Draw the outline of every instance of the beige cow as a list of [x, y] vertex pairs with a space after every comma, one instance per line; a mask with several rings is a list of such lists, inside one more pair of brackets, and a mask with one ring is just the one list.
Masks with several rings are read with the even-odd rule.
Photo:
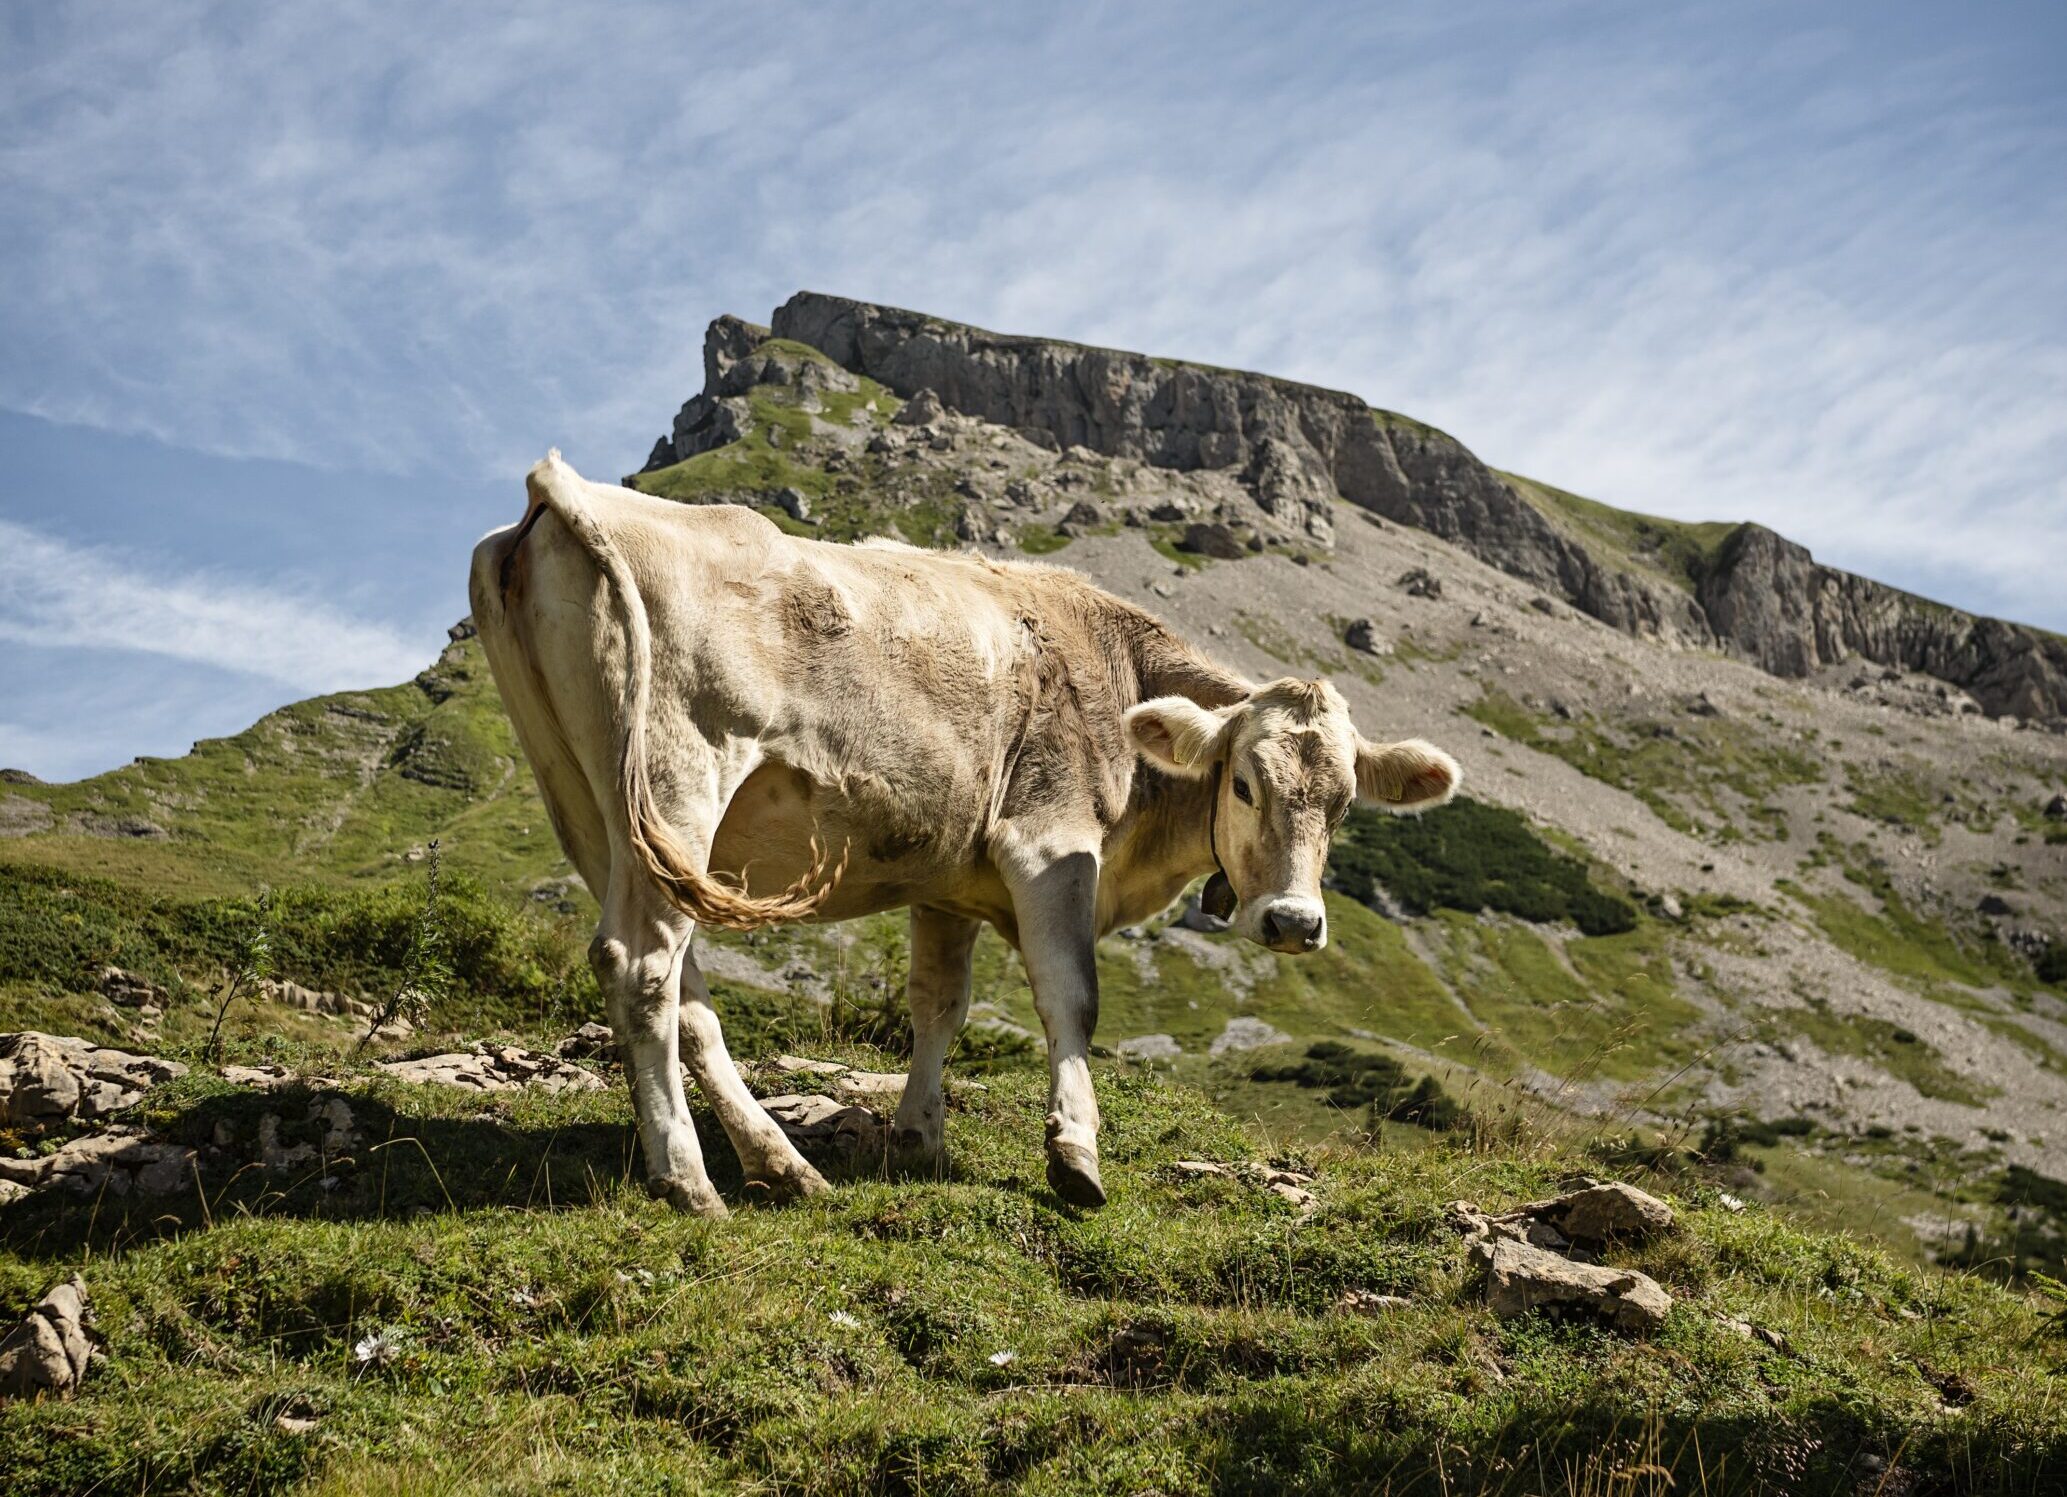
[[602, 904], [591, 956], [627, 1067], [651, 1190], [685, 1211], [724, 1212], [706, 1173], [676, 1061], [693, 1072], [737, 1150], [751, 1192], [785, 1196], [827, 1188], [746, 1089], [727, 1051], [691, 946], [698, 922], [739, 929], [785, 920], [832, 921], [905, 906], [911, 911], [909, 998], [915, 1049], [892, 1138], [910, 1164], [939, 1159], [944, 1057], [969, 1010], [973, 940], [987, 921], [1021, 954], [1048, 1042], [1047, 1178], [1060, 1197], [1081, 1207], [1103, 1204], [1089, 1049], [1097, 1014], [1096, 938], [1167, 906], [1197, 875], [1222, 870], [1239, 932], [1279, 952], [1312, 952], [1327, 939], [1319, 883], [1331, 835], [1354, 799], [1404, 811], [1443, 803], [1460, 780], [1456, 762], [1425, 742], [1366, 743], [1327, 683], [1286, 679], [1258, 688], [1204, 658], [1151, 616], [1062, 569], [872, 542], [850, 547], [794, 538], [744, 507], [689, 507], [582, 480], [555, 452], [530, 472], [525, 520], [480, 542], [470, 577], [474, 615], [505, 703], [567, 854]]

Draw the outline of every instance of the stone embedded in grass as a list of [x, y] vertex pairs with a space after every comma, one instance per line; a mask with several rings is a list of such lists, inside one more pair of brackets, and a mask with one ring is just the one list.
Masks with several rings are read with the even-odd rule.
[[1539, 1309], [1560, 1313], [1574, 1310], [1599, 1317], [1618, 1330], [1641, 1332], [1661, 1324], [1672, 1305], [1671, 1297], [1654, 1280], [1639, 1272], [1577, 1262], [1562, 1255], [1562, 1249], [1580, 1242], [1597, 1245], [1612, 1240], [1633, 1240], [1671, 1226], [1672, 1214], [1666, 1204], [1633, 1187], [1616, 1183], [1590, 1186], [1556, 1199], [1531, 1203], [1513, 1211], [1490, 1216], [1468, 1201], [1454, 1201], [1449, 1208], [1450, 1224], [1464, 1235], [1468, 1254], [1486, 1273], [1487, 1303], [1504, 1319]]
[[96, 1350], [89, 1329], [91, 1318], [84, 1283], [77, 1274], [51, 1289], [0, 1342], [0, 1400], [46, 1396], [69, 1398], [86, 1374]]
[[81, 1039], [27, 1031], [0, 1036], [0, 1122], [15, 1128], [40, 1129], [68, 1122], [94, 1121], [133, 1107], [153, 1085], [187, 1074], [187, 1067], [180, 1063], [100, 1046]]
[[1341, 1313], [1366, 1316], [1384, 1315], [1413, 1308], [1413, 1301], [1402, 1296], [1358, 1289], [1348, 1289], [1335, 1302], [1335, 1309]]
[[1673, 1304], [1670, 1295], [1650, 1277], [1637, 1271], [1578, 1263], [1547, 1250], [1504, 1238], [1495, 1238], [1473, 1245], [1473, 1255], [1486, 1270], [1486, 1301], [1495, 1314], [1505, 1320], [1538, 1310], [1559, 1313], [1575, 1312], [1598, 1317], [1616, 1330], [1633, 1333], [1650, 1332], [1663, 1324]]
[[1311, 1214], [1317, 1204], [1313, 1193], [1305, 1188], [1312, 1183], [1314, 1177], [1303, 1172], [1269, 1166], [1247, 1161], [1228, 1164], [1203, 1160], [1176, 1160], [1170, 1168], [1182, 1179], [1221, 1177], [1237, 1179], [1267, 1191], [1289, 1204], [1303, 1216]]
[[517, 1047], [477, 1042], [470, 1050], [404, 1060], [375, 1062], [375, 1068], [400, 1080], [418, 1083], [434, 1083], [481, 1091], [500, 1092], [533, 1085], [551, 1093], [602, 1090], [605, 1083], [593, 1073], [554, 1056]]
[[842, 1068], [842, 1072], [834, 1082], [835, 1090], [846, 1097], [876, 1097], [889, 1098], [901, 1095], [907, 1079], [903, 1073], [869, 1072]]
[[1209, 1055], [1218, 1056], [1228, 1053], [1256, 1049], [1290, 1042], [1291, 1036], [1255, 1016], [1241, 1015], [1228, 1019], [1222, 1031], [1209, 1045]]
[[817, 1094], [787, 1094], [760, 1099], [760, 1104], [799, 1148], [825, 1148], [851, 1153], [881, 1150], [886, 1130], [884, 1119], [869, 1108], [845, 1103], [833, 1097]]
[[190, 1184], [196, 1156], [194, 1149], [152, 1139], [138, 1130], [119, 1127], [71, 1140], [52, 1153], [24, 1159], [0, 1156], [0, 1205], [44, 1189], [63, 1188], [80, 1197], [170, 1194]]
[[836, 1076], [846, 1073], [852, 1068], [840, 1063], [786, 1054], [779, 1054], [767, 1063], [770, 1068], [783, 1074], [813, 1074]]

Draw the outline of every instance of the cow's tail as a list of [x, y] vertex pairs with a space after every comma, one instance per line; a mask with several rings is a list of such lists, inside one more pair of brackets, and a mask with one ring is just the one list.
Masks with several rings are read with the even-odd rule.
[[652, 677], [652, 639], [647, 611], [628, 564], [586, 501], [582, 481], [554, 449], [528, 473], [526, 481], [531, 510], [548, 509], [582, 546], [602, 574], [625, 631], [628, 659], [618, 723], [619, 785], [632, 849], [669, 901], [697, 922], [740, 931], [811, 916], [825, 903], [845, 870], [845, 857], [834, 867], [814, 837], [811, 865], [797, 881], [779, 894], [757, 898], [710, 874], [694, 850], [686, 846], [662, 814], [653, 793], [646, 744]]

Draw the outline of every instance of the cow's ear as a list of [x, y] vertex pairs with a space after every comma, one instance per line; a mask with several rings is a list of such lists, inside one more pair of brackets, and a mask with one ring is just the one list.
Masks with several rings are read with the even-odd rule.
[[1359, 738], [1356, 766], [1359, 800], [1392, 811], [1418, 811], [1446, 803], [1455, 793], [1461, 781], [1461, 768], [1449, 754], [1420, 739], [1387, 744], [1373, 744]]
[[1195, 778], [1207, 773], [1215, 757], [1218, 741], [1228, 718], [1179, 695], [1149, 700], [1129, 710], [1125, 717], [1127, 734], [1134, 748], [1159, 769], [1182, 777]]

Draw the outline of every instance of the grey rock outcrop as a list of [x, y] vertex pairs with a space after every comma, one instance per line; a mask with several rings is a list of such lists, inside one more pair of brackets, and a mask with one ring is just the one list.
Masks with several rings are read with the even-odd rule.
[[152, 1086], [187, 1073], [182, 1063], [129, 1053], [78, 1039], [28, 1031], [0, 1036], [0, 1123], [19, 1128], [40, 1129], [72, 1122], [92, 1122], [134, 1106]]
[[94, 1354], [90, 1312], [84, 1283], [77, 1274], [52, 1288], [0, 1342], [0, 1401], [41, 1396], [69, 1397], [85, 1377]]
[[0, 1156], [0, 1205], [46, 1189], [59, 1188], [81, 1198], [163, 1195], [191, 1187], [197, 1152], [191, 1148], [154, 1139], [136, 1129], [119, 1126], [70, 1140], [52, 1153], [23, 1158]]
[[1671, 1297], [1657, 1282], [1641, 1272], [1580, 1263], [1523, 1242], [1495, 1238], [1474, 1251], [1486, 1271], [1486, 1301], [1495, 1314], [1506, 1320], [1535, 1310], [1592, 1315], [1618, 1330], [1634, 1334], [1653, 1331], [1664, 1323], [1672, 1307]]
[[1763, 527], [1745, 523], [1731, 532], [1697, 582], [1697, 597], [1716, 635], [1773, 674], [1796, 677], [1855, 656], [1925, 674], [1964, 688], [1991, 714], [2053, 720], [2067, 714], [2067, 640], [2022, 626], [1966, 613], [1816, 562], [1807, 549]]

